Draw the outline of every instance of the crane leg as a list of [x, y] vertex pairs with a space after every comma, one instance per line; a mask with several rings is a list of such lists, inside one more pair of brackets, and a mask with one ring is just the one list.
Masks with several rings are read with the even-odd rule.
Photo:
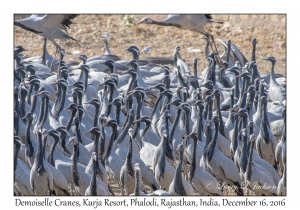
[[216, 59], [216, 60], [219, 65], [219, 66], [223, 66], [223, 64], [220, 57], [219, 56], [219, 55], [214, 39], [213, 35], [209, 34], [205, 35], [208, 37], [208, 40], [213, 52], [217, 55], [215, 55]]

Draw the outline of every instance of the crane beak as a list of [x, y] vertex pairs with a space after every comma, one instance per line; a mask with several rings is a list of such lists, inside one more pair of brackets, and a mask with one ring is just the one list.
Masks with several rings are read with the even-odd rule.
[[85, 134], [91, 133], [91, 130], [89, 130], [85, 132], [82, 133]]
[[119, 75], [123, 75], [127, 73], [127, 71], [126, 71], [119, 73]]
[[34, 96], [38, 96], [42, 94], [42, 92], [37, 92], [39, 93], [35, 93]]
[[[100, 127], [104, 127], [107, 126], [107, 123], [103, 123], [105, 124], [101, 124]], [[100, 117], [99, 116], [99, 118], [100, 118]]]
[[134, 25], [139, 25], [144, 23], [143, 19], [142, 21], [139, 22]]
[[134, 121], [133, 122], [133, 123], [140, 122], [141, 119], [139, 119]]
[[182, 109], [182, 106], [177, 106], [179, 107], [175, 107], [172, 109]]
[[166, 107], [170, 105], [171, 105], [171, 103], [167, 103], [167, 105], [166, 103], [164, 107]]

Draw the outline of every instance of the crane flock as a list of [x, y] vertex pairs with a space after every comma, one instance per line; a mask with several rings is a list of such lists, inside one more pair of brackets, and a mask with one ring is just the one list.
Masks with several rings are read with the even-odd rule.
[[[21, 20], [14, 20], [15, 25], [44, 37], [43, 55], [35, 57], [24, 57], [22, 52], [28, 50], [19, 45], [14, 48], [14, 194], [19, 196], [34, 195], [43, 195], [60, 196], [71, 195], [104, 196], [121, 194], [125, 196], [210, 195], [260, 195], [286, 195], [286, 85], [284, 76], [274, 72], [276, 60], [272, 55], [265, 58], [265, 62], [270, 62], [270, 73], [259, 73], [256, 61], [257, 41], [254, 37], [249, 45], [253, 45], [251, 58], [248, 60], [230, 40], [220, 42], [225, 50], [225, 54], [219, 55], [213, 36], [203, 29], [208, 24], [222, 24], [222, 22], [213, 21], [211, 15], [172, 15], [160, 22], [145, 17], [137, 24], [155, 24], [164, 27], [172, 27], [199, 32], [205, 36], [200, 41], [206, 42], [205, 57], [208, 66], [199, 73], [197, 66], [197, 58], [193, 60], [193, 66], [189, 67], [179, 53], [180, 47], [174, 46], [174, 65], [166, 66], [139, 60], [140, 50], [136, 45], [127, 46], [126, 51], [132, 54], [132, 60], [124, 60], [119, 56], [110, 53], [108, 32], [102, 35], [105, 42], [105, 54], [89, 58], [84, 54], [79, 55], [76, 62], [64, 62], [65, 50], [57, 44], [56, 39], [76, 39], [67, 33], [77, 15], [43, 15], [37, 14]], [[49, 54], [46, 47], [47, 39], [55, 45], [59, 54], [58, 58]]]

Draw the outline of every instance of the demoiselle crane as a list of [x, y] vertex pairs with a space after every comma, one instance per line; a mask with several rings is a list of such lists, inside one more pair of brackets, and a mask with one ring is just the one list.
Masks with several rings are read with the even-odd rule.
[[218, 52], [215, 44], [213, 36], [208, 33], [204, 28], [207, 24], [216, 23], [223, 24], [223, 22], [217, 21], [212, 20], [212, 16], [209, 14], [201, 14], [193, 15], [181, 14], [178, 14], [174, 15], [170, 15], [165, 19], [161, 21], [157, 21], [150, 19], [152, 18], [146, 17], [144, 18], [139, 22], [136, 24], [153, 24], [163, 26], [172, 26], [185, 30], [195, 31], [205, 35], [205, 36], [209, 37], [214, 45], [214, 49], [213, 46], [210, 42], [211, 46], [211, 47], [214, 52]]
[[55, 40], [56, 39], [64, 40], [69, 39], [75, 40], [74, 38], [67, 33], [67, 28], [69, 28], [72, 23], [72, 19], [76, 17], [78, 15], [72, 14], [34, 14], [27, 18], [20, 20], [16, 20], [14, 21], [14, 25], [18, 26], [26, 30], [30, 31], [34, 33], [42, 36], [52, 42], [57, 48], [61, 50], [62, 49], [57, 43]]

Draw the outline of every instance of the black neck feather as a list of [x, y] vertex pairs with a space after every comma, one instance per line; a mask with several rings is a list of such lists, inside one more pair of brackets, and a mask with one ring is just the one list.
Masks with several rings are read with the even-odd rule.
[[177, 167], [175, 171], [174, 182], [174, 189], [176, 194], [180, 196], [186, 196], [187, 194], [184, 188], [184, 186], [182, 180], [181, 171], [182, 167], [183, 155], [183, 151], [180, 151], [179, 156], [179, 161]]

